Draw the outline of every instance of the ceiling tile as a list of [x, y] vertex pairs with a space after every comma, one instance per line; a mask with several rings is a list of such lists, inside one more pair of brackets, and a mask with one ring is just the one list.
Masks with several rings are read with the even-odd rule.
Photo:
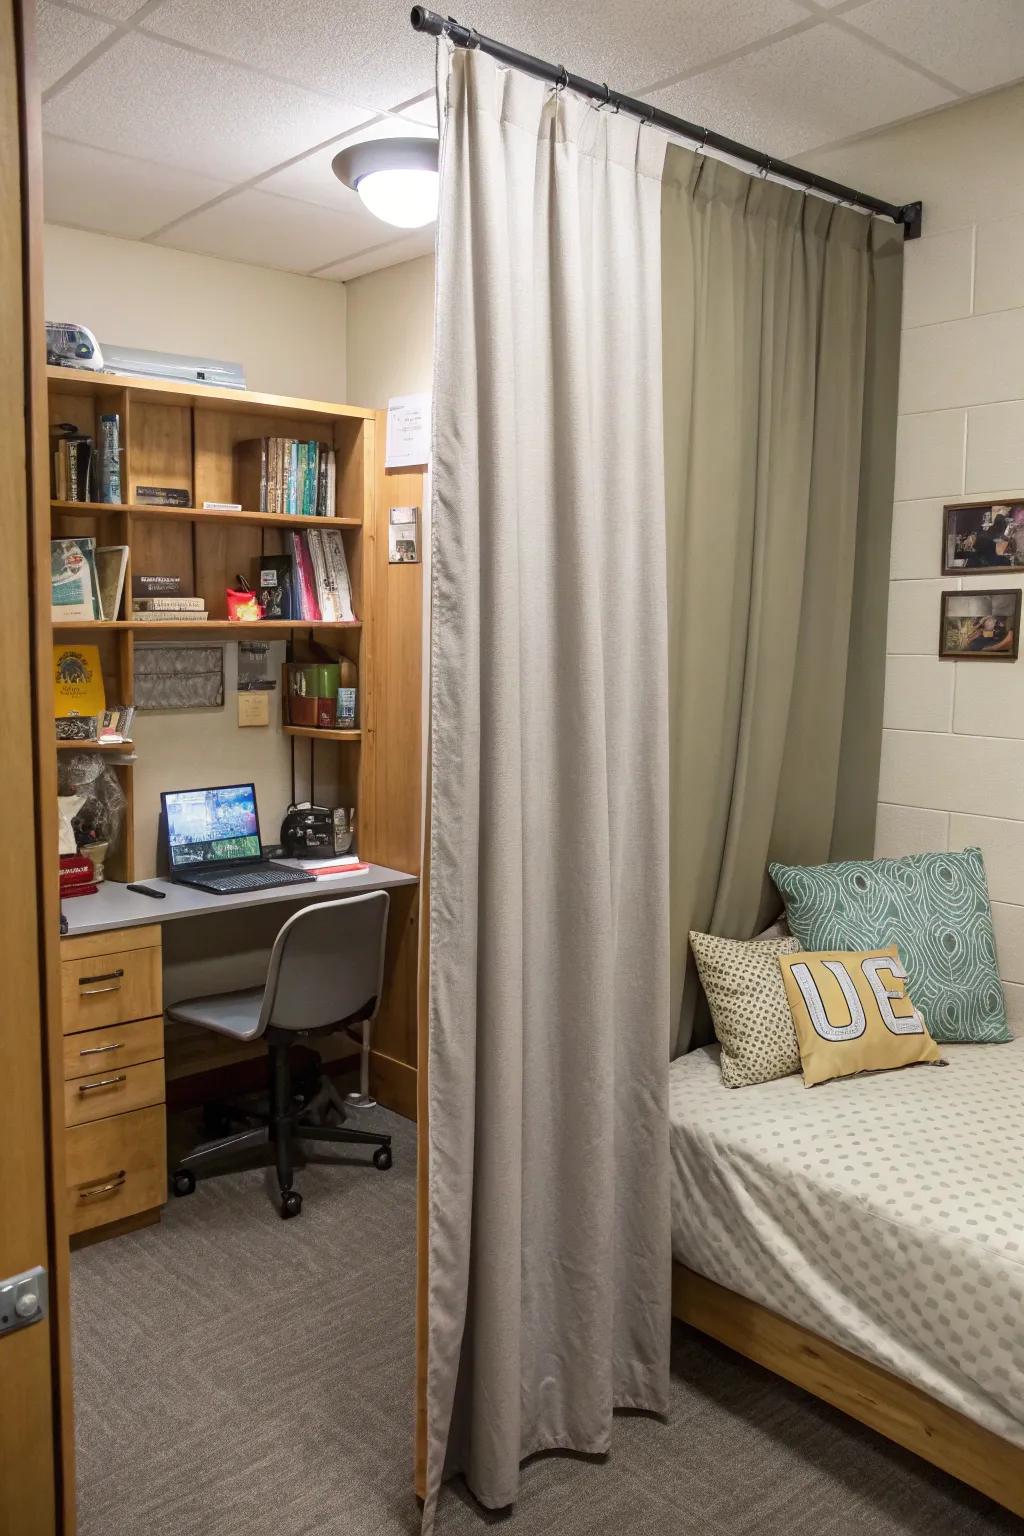
[[36, 35], [39, 76], [42, 90], [46, 91], [111, 33], [114, 29], [105, 21], [41, 1], [36, 10]]
[[426, 126], [436, 129], [438, 120], [437, 113], [437, 99], [436, 90], [431, 92], [426, 97], [401, 108], [401, 116]]
[[[298, 199], [337, 210], [354, 209], [367, 213], [357, 194], [338, 181], [331, 168], [332, 159], [341, 149], [358, 142], [395, 136], [404, 136], [436, 139], [436, 132], [420, 124], [389, 117], [342, 137], [328, 146], [269, 176], [259, 183], [260, 190]], [[393, 227], [373, 219], [379, 238], [389, 233]]]
[[356, 209], [332, 210], [250, 189], [237, 194], [196, 215], [188, 217], [160, 236], [156, 243], [231, 260], [302, 273], [338, 260], [380, 242], [382, 226], [355, 198]]
[[971, 0], [970, 4], [956, 7], [955, 23], [949, 11], [930, 0], [871, 0], [845, 18], [850, 24], [965, 90], [984, 91], [1024, 76], [1024, 6], [1020, 0]]
[[651, 95], [656, 105], [769, 153], [786, 157], [955, 100], [951, 93], [847, 33], [823, 23], [806, 32], [778, 40], [754, 54], [738, 59]]
[[59, 135], [118, 152], [130, 145], [138, 157], [231, 180], [247, 179], [354, 127], [366, 114], [341, 103], [136, 33], [129, 33], [44, 106], [44, 128]]
[[366, 250], [353, 257], [326, 267], [315, 273], [317, 277], [341, 281], [347, 281], [370, 272], [383, 269], [417, 257], [434, 254], [434, 225]]
[[551, 5], [549, 0], [521, 0], [512, 11], [505, 0], [474, 0], [471, 22], [477, 30], [554, 63], [564, 63], [570, 71], [600, 81], [607, 79], [613, 88], [633, 93], [709, 63], [712, 59], [757, 42], [794, 23], [813, 25], [813, 18], [794, 0], [661, 0], [649, 0], [641, 5], [602, 4], [585, 7], [585, 26], [579, 8], [569, 5]]
[[124, 23], [133, 17], [147, 1], [145, 0], [76, 0], [76, 4], [80, 4], [89, 10], [118, 23]]
[[294, 0], [285, 8], [259, 0], [166, 0], [145, 22], [148, 31], [221, 54], [245, 64], [377, 110], [425, 92], [434, 82], [434, 49], [432, 42], [412, 32], [407, 7], [388, 0]]
[[50, 222], [72, 225], [128, 239], [142, 239], [175, 218], [230, 189], [230, 184], [188, 172], [97, 149], [44, 135], [44, 191], [45, 218]]

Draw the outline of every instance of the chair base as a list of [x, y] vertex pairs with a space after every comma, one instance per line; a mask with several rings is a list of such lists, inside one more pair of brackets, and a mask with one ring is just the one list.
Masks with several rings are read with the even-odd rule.
[[183, 1196], [195, 1191], [196, 1176], [219, 1171], [238, 1154], [264, 1147], [277, 1170], [281, 1215], [284, 1219], [300, 1214], [303, 1196], [293, 1188], [295, 1142], [310, 1142], [374, 1146], [373, 1165], [382, 1171], [392, 1167], [391, 1138], [389, 1134], [353, 1129], [342, 1123], [331, 1124], [328, 1117], [333, 1114], [344, 1123], [346, 1103], [331, 1080], [321, 1072], [314, 1093], [304, 1102], [293, 1094], [290, 1048], [292, 1041], [268, 1034], [271, 1070], [271, 1098], [269, 1114], [229, 1105], [218, 1106], [218, 1118], [230, 1124], [236, 1122], [244, 1128], [202, 1142], [177, 1162], [170, 1177], [174, 1194]]

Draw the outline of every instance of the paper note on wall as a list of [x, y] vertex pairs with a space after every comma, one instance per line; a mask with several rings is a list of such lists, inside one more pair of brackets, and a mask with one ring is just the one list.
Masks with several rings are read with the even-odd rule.
[[385, 468], [404, 468], [424, 466], [429, 462], [431, 426], [431, 398], [428, 392], [391, 398], [388, 403]]

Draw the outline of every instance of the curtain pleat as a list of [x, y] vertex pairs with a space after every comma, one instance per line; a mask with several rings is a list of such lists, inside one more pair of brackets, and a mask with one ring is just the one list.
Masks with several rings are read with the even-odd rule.
[[429, 1105], [428, 1528], [443, 1472], [461, 1471], [483, 1504], [500, 1508], [516, 1499], [520, 1459], [542, 1448], [607, 1451], [614, 1407], [666, 1409], [670, 1292], [667, 1100], [669, 1046], [667, 688], [659, 247], [662, 139], [635, 123], [504, 69], [477, 52], [442, 52], [442, 145], [433, 426]]
[[663, 182], [662, 261], [670, 714], [672, 997], [678, 1050], [709, 1038], [709, 1024], [687, 946], [691, 927], [747, 938], [779, 907], [765, 872], [769, 859], [815, 863], [835, 854], [871, 856], [878, 781], [888, 560], [894, 465], [902, 237], [893, 227], [671, 145]]

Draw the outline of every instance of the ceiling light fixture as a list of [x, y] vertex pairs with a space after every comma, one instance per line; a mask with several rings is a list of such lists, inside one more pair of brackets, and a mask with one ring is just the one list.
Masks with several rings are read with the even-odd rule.
[[355, 190], [371, 213], [383, 221], [402, 228], [418, 228], [436, 220], [438, 203], [438, 145], [436, 140], [416, 137], [397, 137], [363, 141], [340, 151], [332, 161], [333, 172], [343, 184]]

